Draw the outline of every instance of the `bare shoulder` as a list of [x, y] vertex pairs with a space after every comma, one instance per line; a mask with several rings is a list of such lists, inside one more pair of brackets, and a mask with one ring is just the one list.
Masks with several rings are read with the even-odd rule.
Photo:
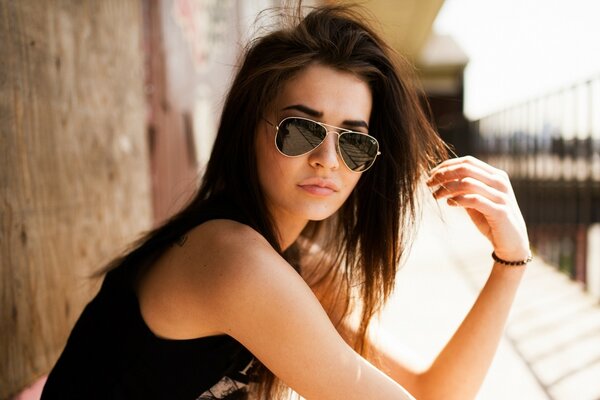
[[284, 269], [291, 268], [276, 252], [263, 236], [248, 226], [231, 220], [212, 220], [198, 226], [187, 233], [158, 260], [139, 282], [137, 291], [142, 315], [149, 328], [159, 336], [174, 339], [187, 339], [224, 333], [227, 326], [223, 322], [231, 318], [227, 310], [239, 310], [246, 298], [251, 297], [261, 290], [258, 286], [275, 268]]
[[197, 277], [203, 281], [217, 286], [223, 284], [227, 285], [234, 284], [242, 277], [249, 279], [254, 275], [264, 273], [273, 266], [264, 260], [277, 260], [286, 263], [262, 235], [250, 227], [232, 220], [212, 220], [200, 225], [189, 232], [185, 241], [179, 250], [178, 262], [192, 280]]
[[236, 320], [234, 315], [229, 315], [227, 311], [237, 314], [247, 306], [257, 305], [257, 297], [267, 298], [271, 295], [276, 297], [278, 291], [290, 290], [311, 293], [310, 289], [299, 274], [275, 250], [261, 234], [248, 226], [231, 220], [213, 220], [201, 225], [190, 232], [184, 245], [181, 249], [181, 267], [195, 287], [202, 289], [202, 300], [212, 310], [218, 310], [220, 323], [224, 331], [231, 330], [230, 321]]
[[391, 398], [406, 399], [410, 398], [399, 386], [357, 354], [345, 343], [333, 326], [322, 306], [302, 277], [279, 255], [259, 233], [244, 225], [228, 220], [214, 220], [201, 225], [190, 232], [152, 271], [158, 271], [154, 277], [149, 277], [147, 288], [154, 290], [153, 296], [145, 296], [150, 303], [162, 297], [157, 309], [164, 307], [163, 313], [156, 314], [163, 330], [179, 326], [178, 335], [204, 335], [223, 333], [235, 338], [277, 376], [306, 398], [334, 399]]

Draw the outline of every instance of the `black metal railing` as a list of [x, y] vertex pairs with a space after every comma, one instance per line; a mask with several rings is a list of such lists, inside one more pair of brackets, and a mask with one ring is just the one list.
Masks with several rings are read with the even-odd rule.
[[509, 172], [522, 211], [527, 221], [532, 245], [537, 254], [576, 280], [588, 285], [600, 286], [600, 282], [589, 282], [588, 276], [596, 276], [600, 268], [600, 262], [589, 254], [595, 250], [589, 246], [600, 246], [600, 238], [590, 237], [592, 225], [600, 223], [600, 76], [514, 106], [483, 118], [473, 123], [474, 142], [476, 154], [483, 159]]

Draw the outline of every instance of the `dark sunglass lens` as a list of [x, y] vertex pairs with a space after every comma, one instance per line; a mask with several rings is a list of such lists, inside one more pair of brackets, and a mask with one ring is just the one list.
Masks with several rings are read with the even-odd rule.
[[339, 139], [339, 145], [341, 154], [347, 166], [352, 170], [358, 172], [368, 169], [372, 164], [377, 156], [378, 150], [378, 145], [376, 140], [372, 137], [368, 135], [349, 132], [342, 134]]
[[324, 127], [312, 121], [298, 118], [289, 118], [282, 121], [279, 126], [276, 139], [276, 144], [279, 150], [284, 154], [290, 156], [298, 156], [309, 152], [318, 146], [324, 139], [326, 135], [326, 131]]

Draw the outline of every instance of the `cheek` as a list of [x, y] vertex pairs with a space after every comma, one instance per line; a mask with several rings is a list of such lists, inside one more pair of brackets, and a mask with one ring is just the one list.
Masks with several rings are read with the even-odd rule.
[[269, 167], [273, 162], [274, 156], [270, 150], [268, 144], [268, 135], [265, 131], [261, 130], [256, 134], [255, 142], [255, 146], [256, 162], [259, 175], [261, 180], [268, 171]]
[[357, 174], [349, 172], [348, 175], [343, 176], [341, 180], [342, 188], [340, 194], [337, 198], [337, 203], [338, 201], [337, 207], [341, 207], [350, 196], [356, 187], [361, 176], [361, 174]]
[[358, 182], [363, 174], [359, 173], [348, 172], [346, 176], [343, 179], [345, 189], [349, 192], [347, 193], [350, 194], [354, 189], [358, 183]]
[[259, 133], [256, 143], [256, 151], [258, 176], [261, 187], [267, 194], [278, 189], [287, 174], [285, 170], [287, 159], [279, 154], [275, 147], [274, 143], [270, 142], [271, 137], [263, 133]]

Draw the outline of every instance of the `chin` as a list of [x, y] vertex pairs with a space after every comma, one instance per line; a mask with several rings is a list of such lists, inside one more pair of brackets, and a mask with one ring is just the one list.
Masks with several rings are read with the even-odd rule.
[[307, 219], [311, 221], [321, 221], [326, 219], [330, 217], [338, 211], [341, 205], [340, 206], [322, 207], [324, 206], [311, 207], [311, 209], [306, 211]]

